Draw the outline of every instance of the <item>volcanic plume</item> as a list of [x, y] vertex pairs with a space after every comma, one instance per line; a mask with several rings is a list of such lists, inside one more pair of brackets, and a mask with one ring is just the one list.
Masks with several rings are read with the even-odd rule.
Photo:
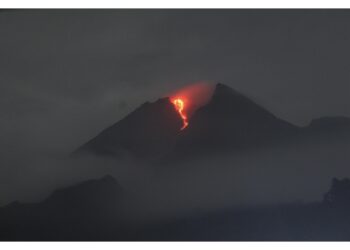
[[183, 125], [181, 130], [185, 129], [189, 124], [189, 119], [199, 107], [201, 107], [208, 103], [213, 93], [214, 89], [214, 85], [208, 83], [202, 82], [198, 82], [190, 85], [188, 85], [170, 94], [170, 98], [180, 116], [183, 121]]

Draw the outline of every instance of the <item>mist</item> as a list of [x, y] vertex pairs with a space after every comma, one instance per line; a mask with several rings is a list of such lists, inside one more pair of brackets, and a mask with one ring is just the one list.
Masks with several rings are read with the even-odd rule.
[[[300, 147], [293, 146], [276, 148], [267, 148], [254, 152], [223, 154], [202, 157], [190, 161], [175, 164], [154, 166], [133, 160], [119, 160], [107, 157], [85, 156], [77, 158], [63, 158], [25, 155], [4, 160], [11, 163], [7, 169], [2, 168], [6, 174], [10, 171], [10, 176], [1, 174], [1, 195], [3, 204], [16, 200], [23, 202], [38, 202], [50, 195], [52, 191], [86, 180], [99, 178], [107, 174], [112, 175], [128, 195], [128, 218], [132, 221], [162, 220], [184, 216], [188, 214], [198, 214], [232, 208], [240, 208], [267, 205], [314, 202], [322, 200], [323, 195], [329, 188], [332, 177], [343, 177], [350, 176], [348, 148], [349, 144], [334, 143], [330, 144], [305, 145]], [[6, 181], [15, 179], [16, 181]]]

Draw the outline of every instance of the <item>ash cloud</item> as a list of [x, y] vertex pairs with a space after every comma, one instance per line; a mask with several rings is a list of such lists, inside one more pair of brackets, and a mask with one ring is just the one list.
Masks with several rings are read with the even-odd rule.
[[172, 98], [181, 98], [185, 103], [185, 110], [186, 114], [190, 117], [197, 109], [203, 106], [209, 102], [212, 96], [214, 90], [215, 84], [214, 82], [204, 81], [199, 81], [201, 82], [189, 83], [185, 85], [185, 86], [170, 93], [169, 96]]

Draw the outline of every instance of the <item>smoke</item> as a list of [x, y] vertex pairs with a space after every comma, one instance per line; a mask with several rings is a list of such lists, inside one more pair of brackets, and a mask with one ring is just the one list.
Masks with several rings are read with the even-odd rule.
[[328, 190], [332, 177], [345, 177], [350, 176], [350, 172], [348, 168], [350, 161], [350, 157], [347, 152], [348, 144], [335, 144], [277, 148], [268, 148], [254, 153], [224, 154], [211, 157], [205, 157], [181, 164], [168, 166], [160, 166], [156, 175], [148, 175], [152, 178], [144, 181], [129, 189], [139, 196], [134, 217], [142, 216], [151, 219], [158, 218], [182, 216], [186, 214], [197, 214], [231, 208], [239, 208], [253, 206], [300, 202], [312, 202], [321, 200], [324, 193]]
[[198, 214], [232, 208], [295, 202], [308, 202], [321, 200], [324, 193], [328, 190], [332, 177], [350, 177], [349, 163], [348, 144], [333, 143], [307, 146], [276, 148], [266, 148], [257, 152], [221, 154], [211, 157], [207, 156], [174, 165], [163, 165], [153, 166], [131, 160], [123, 161], [107, 158], [91, 156], [70, 159], [49, 155], [14, 152], [2, 155], [0, 180], [1, 186], [0, 193], [2, 205], [17, 200], [24, 202], [37, 202], [48, 196], [56, 189], [69, 186], [88, 179], [95, 179], [107, 174], [112, 175], [124, 189], [128, 198], [128, 217], [131, 221], [155, 221], [179, 217], [190, 214]]
[[188, 117], [189, 117], [200, 107], [206, 104], [210, 100], [213, 93], [215, 87], [213, 83], [205, 81], [199, 81], [201, 82], [197, 82], [189, 84], [184, 87], [177, 90], [169, 94], [169, 95], [172, 99], [177, 98], [178, 98], [182, 99], [185, 103], [184, 111], [185, 111]]

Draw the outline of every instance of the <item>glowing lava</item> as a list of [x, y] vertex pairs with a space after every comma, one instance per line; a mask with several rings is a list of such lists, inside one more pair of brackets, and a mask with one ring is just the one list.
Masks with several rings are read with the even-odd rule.
[[189, 124], [189, 119], [199, 107], [201, 107], [208, 103], [211, 98], [214, 91], [214, 87], [215, 85], [208, 82], [198, 82], [190, 84], [179, 89], [171, 93], [169, 93], [165, 96], [169, 96], [172, 104], [174, 105], [176, 110], [179, 114], [183, 122], [183, 126], [182, 126], [181, 130], [185, 129]]
[[183, 121], [183, 125], [181, 129], [182, 130], [188, 126], [188, 123], [187, 116], [184, 111], [185, 105], [185, 103], [183, 99], [179, 98], [176, 98], [172, 100], [172, 102], [174, 105], [180, 116]]

